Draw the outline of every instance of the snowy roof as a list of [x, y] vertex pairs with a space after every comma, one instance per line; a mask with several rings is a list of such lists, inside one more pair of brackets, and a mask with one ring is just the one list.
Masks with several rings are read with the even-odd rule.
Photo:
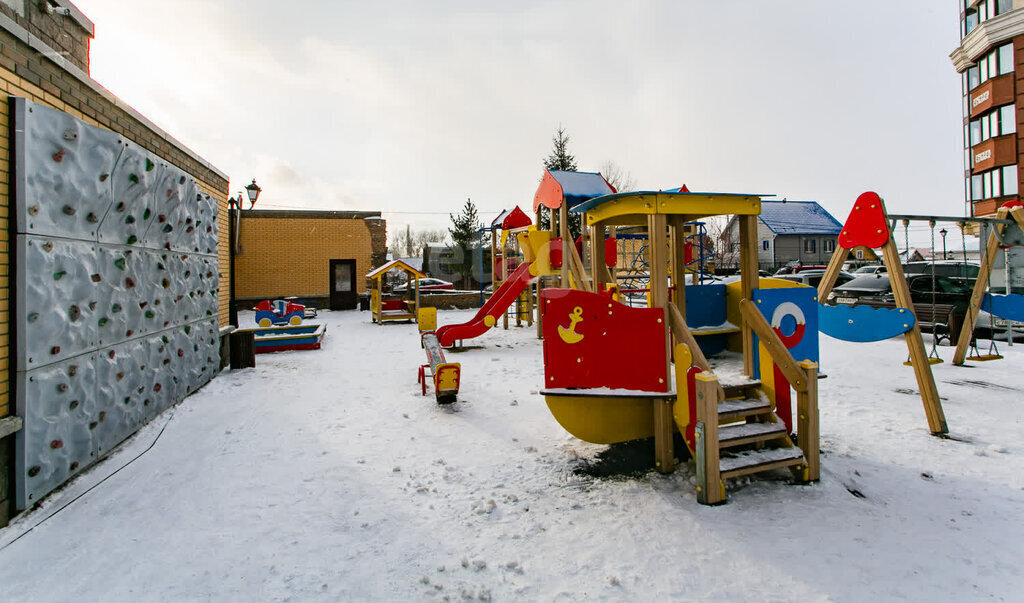
[[366, 278], [375, 278], [394, 269], [399, 269], [416, 276], [420, 278], [427, 276], [419, 270], [410, 266], [401, 260], [392, 260], [366, 274]]
[[842, 228], [841, 224], [815, 201], [776, 201], [762, 200], [760, 220], [776, 234], [784, 235], [807, 234], [838, 234]]
[[563, 195], [572, 205], [576, 202], [603, 195], [610, 194], [614, 192], [602, 176], [598, 173], [555, 170], [549, 170], [550, 175], [562, 186]]
[[403, 257], [398, 259], [410, 267], [422, 271], [423, 269], [423, 257]]

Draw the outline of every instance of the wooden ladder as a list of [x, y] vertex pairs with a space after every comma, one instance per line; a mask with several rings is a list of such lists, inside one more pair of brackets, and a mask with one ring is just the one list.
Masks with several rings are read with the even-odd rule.
[[791, 469], [798, 482], [818, 480], [817, 451], [818, 445], [816, 395], [816, 371], [813, 363], [801, 363], [815, 382], [807, 393], [798, 392], [798, 445], [793, 442], [784, 424], [774, 412], [768, 400], [761, 394], [759, 382], [753, 381], [738, 385], [720, 386], [714, 373], [704, 372], [696, 375], [697, 423], [695, 435], [698, 501], [710, 505], [726, 502], [725, 479], [787, 467]]

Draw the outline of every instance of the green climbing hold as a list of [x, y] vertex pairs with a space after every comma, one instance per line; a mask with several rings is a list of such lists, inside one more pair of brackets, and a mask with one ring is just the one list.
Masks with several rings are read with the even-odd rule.
[[184, 327], [184, 331], [186, 334], [190, 334], [191, 327], [187, 325], [185, 326]]
[[172, 231], [173, 229], [171, 225], [166, 223], [162, 230], [164, 233], [168, 233]]
[[98, 325], [101, 327], [105, 326], [109, 321], [109, 319], [105, 317], [101, 317], [98, 321]]
[[161, 337], [162, 342], [166, 344], [169, 343], [169, 338], [165, 335]]
[[155, 165], [151, 160], [147, 158], [146, 161], [146, 171], [148, 172], [153, 170], [155, 166]]
[[150, 319], [154, 318], [155, 315], [153, 311], [151, 310], [147, 310], [145, 313], [145, 317]]
[[135, 243], [139, 240], [138, 239], [136, 235], [130, 235], [125, 243], [130, 245]]
[[66, 271], [58, 271], [53, 274], [53, 278], [56, 282], [62, 278], [66, 275]]
[[129, 174], [129, 180], [133, 183], [138, 184], [140, 180], [139, 181], [139, 177], [136, 174], [132, 173], [133, 174]]
[[148, 220], [150, 218], [151, 214], [151, 210], [147, 208], [144, 212], [143, 216], [144, 220]]

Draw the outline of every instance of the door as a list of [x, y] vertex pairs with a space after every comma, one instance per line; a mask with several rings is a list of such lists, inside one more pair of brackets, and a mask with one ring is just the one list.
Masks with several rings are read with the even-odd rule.
[[330, 263], [330, 310], [339, 310], [353, 309], [357, 308], [358, 297], [356, 283], [356, 259], [332, 259]]

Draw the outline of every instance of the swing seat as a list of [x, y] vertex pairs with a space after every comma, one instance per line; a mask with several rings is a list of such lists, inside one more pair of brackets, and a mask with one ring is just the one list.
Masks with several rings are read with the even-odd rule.
[[[931, 365], [941, 364], [945, 361], [943, 359], [936, 357], [930, 357], [927, 359], [930, 366]], [[908, 366], [913, 366], [913, 364], [910, 360], [903, 362], [903, 365]]]
[[967, 360], [976, 361], [989, 361], [1003, 359], [1004, 357], [999, 354], [980, 354], [978, 355], [970, 356], [966, 357]]

